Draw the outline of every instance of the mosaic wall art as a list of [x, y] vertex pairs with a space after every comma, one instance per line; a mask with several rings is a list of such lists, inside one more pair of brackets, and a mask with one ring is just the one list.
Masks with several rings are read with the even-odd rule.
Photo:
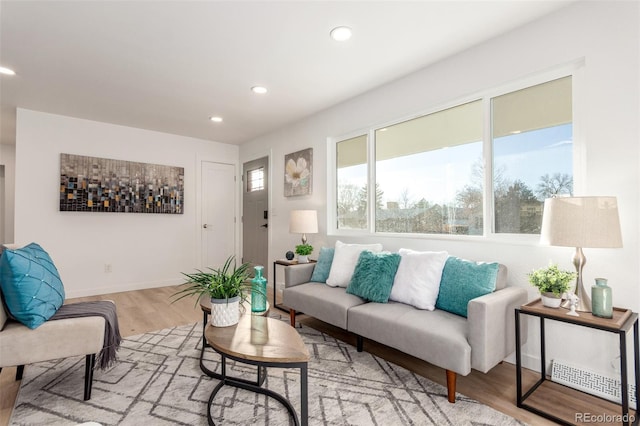
[[129, 213], [157, 213], [182, 214], [184, 206], [184, 168], [76, 155], [62, 153], [60, 157], [60, 211], [114, 212]]

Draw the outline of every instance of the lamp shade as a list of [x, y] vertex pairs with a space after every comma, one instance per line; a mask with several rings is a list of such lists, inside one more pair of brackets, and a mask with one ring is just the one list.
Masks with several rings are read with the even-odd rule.
[[541, 242], [554, 246], [578, 247], [583, 248], [617, 248], [622, 247], [622, 241], [616, 197], [608, 196], [594, 196], [590, 197], [569, 197], [551, 198], [545, 199], [541, 235]]
[[290, 215], [289, 230], [290, 233], [298, 233], [302, 234], [311, 233], [317, 233], [318, 231], [317, 210], [293, 210]]

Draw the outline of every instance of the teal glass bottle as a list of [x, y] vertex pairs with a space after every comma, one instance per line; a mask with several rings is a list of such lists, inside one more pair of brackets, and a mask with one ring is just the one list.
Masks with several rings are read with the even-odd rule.
[[255, 275], [252, 280], [251, 293], [251, 312], [264, 312], [266, 309], [267, 280], [263, 276], [263, 266], [254, 266]]
[[612, 318], [613, 314], [612, 295], [612, 289], [607, 284], [607, 279], [603, 278], [595, 278], [596, 285], [592, 286], [591, 292], [592, 308], [592, 315], [605, 318]]

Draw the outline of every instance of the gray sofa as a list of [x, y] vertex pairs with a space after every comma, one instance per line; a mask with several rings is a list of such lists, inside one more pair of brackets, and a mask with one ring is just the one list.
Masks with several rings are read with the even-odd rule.
[[468, 318], [437, 309], [433, 311], [422, 310], [397, 302], [380, 303], [368, 302], [359, 297], [346, 293], [345, 288], [331, 287], [323, 283], [309, 282], [315, 264], [304, 264], [285, 267], [285, 287], [283, 291], [283, 303], [289, 307], [291, 325], [295, 326], [296, 310], [353, 333], [357, 336], [357, 351], [363, 351], [363, 337], [394, 348], [442, 368], [446, 370], [449, 403], [455, 403], [456, 382], [457, 374], [468, 375], [472, 368], [486, 373], [515, 350], [515, 326], [514, 309], [527, 302], [527, 291], [523, 288], [506, 286], [507, 268], [500, 264], [495, 292], [471, 300], [468, 304]]

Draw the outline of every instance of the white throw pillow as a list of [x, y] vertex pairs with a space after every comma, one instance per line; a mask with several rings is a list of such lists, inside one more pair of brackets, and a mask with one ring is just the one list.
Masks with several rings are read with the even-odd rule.
[[367, 250], [374, 252], [382, 252], [382, 244], [346, 244], [336, 240], [334, 257], [326, 284], [333, 287], [342, 287], [346, 288], [350, 282], [361, 252]]
[[400, 249], [401, 260], [395, 278], [391, 293], [389, 299], [395, 301], [407, 304], [415, 307], [419, 309], [430, 310], [434, 310], [439, 291], [440, 283], [444, 266], [448, 257], [447, 251], [437, 252], [420, 252], [407, 249]]

